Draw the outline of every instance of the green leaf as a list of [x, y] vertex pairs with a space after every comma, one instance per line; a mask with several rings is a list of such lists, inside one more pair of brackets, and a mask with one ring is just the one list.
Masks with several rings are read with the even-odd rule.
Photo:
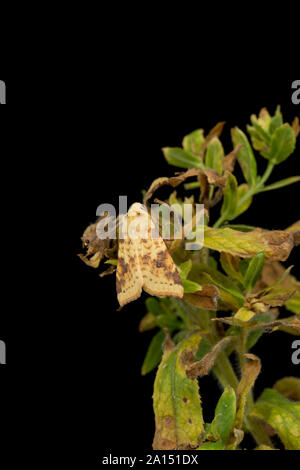
[[[269, 113], [266, 108], [262, 108], [257, 119], [256, 115], [252, 115], [251, 118], [250, 117], [252, 123], [257, 122], [260, 127], [268, 134], [269, 134], [269, 129], [271, 121], [271, 117]], [[276, 113], [278, 110], [277, 108]]]
[[224, 390], [224, 391], [219, 400], [215, 410], [215, 416], [213, 421], [211, 424], [211, 431], [213, 435], [218, 436], [225, 445], [229, 436], [234, 424], [236, 413], [236, 395], [234, 390], [230, 386]]
[[249, 350], [256, 344], [263, 334], [263, 328], [255, 330], [249, 332], [247, 337], [246, 344], [246, 349]]
[[250, 413], [251, 416], [254, 416], [265, 421], [276, 431], [287, 450], [300, 450], [300, 402], [294, 402], [284, 397], [278, 392], [275, 390], [269, 389], [265, 389], [263, 393], [258, 400]]
[[[263, 334], [264, 331], [263, 328], [258, 328], [249, 332], [247, 337], [246, 344], [246, 350], [250, 350], [257, 342]], [[274, 321], [275, 317], [274, 314], [270, 313], [266, 313], [264, 314], [258, 314], [255, 318], [255, 322], [257, 325]]]
[[205, 142], [204, 133], [203, 129], [200, 129], [196, 130], [184, 137], [182, 144], [184, 150], [191, 153], [195, 153], [200, 154], [204, 143]]
[[145, 375], [154, 369], [158, 365], [161, 360], [162, 356], [162, 349], [166, 334], [161, 330], [153, 337], [148, 349], [142, 366], [141, 373], [143, 375]]
[[254, 256], [251, 260], [248, 266], [246, 273], [244, 277], [244, 285], [248, 293], [249, 292], [250, 292], [258, 280], [261, 274], [262, 269], [264, 264], [264, 252], [261, 252]]
[[266, 158], [269, 158], [269, 154], [271, 141], [272, 136], [276, 130], [278, 128], [283, 125], [283, 120], [281, 112], [279, 107], [277, 107], [275, 114], [272, 118], [266, 108], [264, 108], [260, 111], [258, 119], [255, 114], [251, 116], [251, 120], [252, 126], [248, 125], [247, 128], [248, 132], [251, 137], [252, 144], [254, 148], [260, 152], [260, 154]]
[[189, 258], [189, 260], [183, 263], [178, 266], [177, 267], [182, 280], [187, 279], [189, 273], [192, 267], [192, 262]]
[[112, 265], [117, 266], [118, 262], [118, 260], [116, 259], [110, 259], [104, 262], [106, 263], [103, 264], [108, 264]]
[[272, 135], [275, 131], [278, 128], [283, 125], [283, 120], [282, 115], [280, 111], [280, 109], [279, 107], [276, 111], [276, 113], [271, 119], [269, 127], [269, 133]]
[[207, 261], [208, 268], [209, 267], [213, 269], [217, 270], [218, 266], [218, 261], [213, 257], [209, 255]]
[[187, 449], [199, 445], [202, 436], [204, 432], [204, 426], [198, 385], [197, 380], [192, 380], [186, 377], [186, 367], [188, 363], [188, 358], [192, 356], [196, 353], [201, 337], [200, 332], [194, 332], [178, 344], [175, 348], [169, 347], [165, 348], [164, 354], [155, 379], [153, 399], [154, 407], [156, 430], [153, 445], [153, 450]]
[[261, 189], [259, 192], [262, 192], [269, 191], [281, 188], [300, 181], [300, 176], [293, 176], [295, 177], [290, 177], [279, 181], [272, 184]]
[[202, 290], [202, 286], [199, 284], [195, 282], [188, 280], [184, 279], [183, 278], [182, 283], [184, 289], [184, 293], [194, 293], [199, 291]]
[[232, 129], [232, 140], [235, 148], [239, 144], [243, 145], [242, 146], [238, 153], [237, 158], [242, 170], [244, 177], [246, 181], [249, 185], [251, 187], [255, 186], [256, 181], [257, 177], [257, 167], [255, 157], [252, 149], [248, 140], [246, 136], [240, 129], [236, 127], [236, 128]]
[[251, 138], [251, 142], [254, 149], [259, 151], [260, 152], [264, 151], [266, 149], [266, 145], [264, 141], [261, 139], [261, 135], [255, 130], [255, 128], [249, 125], [247, 125], [247, 130]]
[[214, 137], [209, 143], [207, 148], [206, 155], [205, 164], [206, 162], [206, 167], [211, 168], [216, 171], [221, 175], [223, 172], [223, 168], [222, 163], [224, 156], [224, 150], [222, 145], [218, 137]]
[[237, 182], [235, 176], [228, 172], [228, 176], [224, 190], [224, 195], [223, 202], [221, 210], [221, 214], [224, 220], [230, 220], [235, 217], [237, 206], [238, 195], [237, 190]]
[[252, 231], [257, 228], [253, 226], [250, 226], [242, 224], [227, 224], [226, 227], [228, 228], [242, 232], [247, 232]]
[[195, 450], [224, 450], [224, 444], [221, 442], [206, 442], [200, 447]]
[[[277, 278], [275, 282], [267, 287], [263, 289], [264, 294], [265, 293], [269, 292], [282, 283], [286, 278], [290, 278], [290, 276], [289, 276], [291, 271], [294, 266], [292, 265], [288, 267], [279, 278]], [[292, 288], [294, 288], [294, 284], [289, 282], [288, 281], [288, 286]], [[279, 265], [280, 267], [280, 262]], [[283, 266], [282, 268], [284, 269]]]
[[147, 312], [140, 322], [139, 326], [139, 330], [140, 332], [144, 332], [152, 329], [156, 327], [157, 325], [156, 317], [150, 312]]
[[251, 121], [256, 132], [256, 135], [267, 145], [269, 145], [270, 141], [270, 137], [268, 131], [268, 129], [270, 121], [270, 116], [268, 116], [268, 120], [266, 120], [262, 121], [261, 119], [257, 119], [255, 115], [251, 115]]
[[247, 210], [250, 206], [252, 202], [253, 198], [251, 197], [250, 197], [243, 202], [243, 203], [239, 205], [239, 202], [245, 195], [249, 191], [249, 187], [247, 184], [243, 184], [237, 187], [237, 205], [235, 214], [234, 218], [238, 216]]
[[184, 184], [184, 188], [187, 190], [192, 190], [200, 187], [200, 183], [196, 181], [194, 182], [192, 182]]
[[167, 161], [171, 165], [182, 168], [195, 168], [204, 169], [204, 165], [201, 159], [191, 153], [184, 150], [180, 148], [163, 148], [162, 150]]
[[239, 283], [243, 284], [243, 277], [239, 269], [239, 258], [224, 252], [223, 251], [220, 255], [220, 262], [223, 269], [227, 275], [233, 279], [237, 280]]
[[199, 346], [195, 357], [195, 361], [200, 361], [207, 353], [211, 351], [212, 347], [208, 340], [204, 337], [200, 340]]
[[171, 315], [169, 315], [164, 314], [156, 317], [155, 317], [157, 325], [161, 328], [167, 328], [171, 333], [175, 330], [180, 328], [182, 324], [177, 318]]
[[150, 312], [154, 315], [157, 316], [165, 313], [162, 307], [160, 302], [156, 299], [152, 297], [149, 297], [145, 302], [146, 307], [148, 312]]
[[296, 137], [294, 132], [291, 126], [286, 123], [281, 126], [275, 130], [274, 134], [272, 135], [270, 151], [267, 158], [275, 165], [280, 163], [287, 159], [290, 155], [294, 152], [296, 144]]
[[175, 334], [172, 338], [173, 341], [175, 345], [176, 345], [186, 337], [187, 335], [191, 333], [191, 330], [190, 330], [184, 329], [186, 330], [181, 330]]
[[229, 279], [224, 275], [215, 269], [205, 265], [206, 264], [194, 263], [190, 274], [190, 278], [203, 284], [212, 284], [218, 287], [220, 299], [227, 305], [234, 309], [238, 309], [243, 305], [245, 300], [243, 295], [240, 289], [236, 286], [234, 282]]
[[285, 304], [285, 308], [292, 312], [296, 314], [300, 314], [300, 290], [298, 286], [298, 292], [295, 293]]

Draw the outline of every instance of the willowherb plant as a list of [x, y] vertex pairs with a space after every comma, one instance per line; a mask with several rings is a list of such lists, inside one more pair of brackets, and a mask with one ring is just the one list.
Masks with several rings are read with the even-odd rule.
[[[157, 367], [153, 398], [156, 429], [153, 444], [154, 449], [234, 450], [243, 447], [244, 432], [251, 433], [259, 449], [274, 449], [272, 434], [277, 433], [285, 448], [300, 450], [300, 378], [288, 377], [279, 380], [272, 388], [267, 388], [255, 402], [251, 391], [261, 370], [260, 359], [250, 351], [265, 332], [280, 330], [292, 335], [300, 336], [300, 282], [280, 263], [287, 260], [293, 247], [300, 243], [300, 220], [287, 229], [271, 231], [232, 223], [235, 219], [249, 208], [256, 194], [277, 189], [300, 181], [300, 176], [295, 176], [269, 184], [269, 179], [274, 167], [285, 160], [293, 153], [300, 130], [298, 117], [291, 125], [284, 123], [279, 107], [273, 117], [263, 108], [258, 117], [251, 115], [251, 124], [247, 128], [250, 139], [238, 127], [231, 130], [233, 150], [226, 156], [220, 138], [224, 123], [218, 123], [206, 136], [201, 128], [184, 137], [181, 148], [163, 148], [167, 163], [186, 170], [169, 178], [157, 178], [144, 193], [143, 210], [136, 203], [128, 214], [129, 222], [142, 215], [147, 219], [151, 201], [158, 203], [162, 209], [168, 210], [190, 203], [194, 209], [191, 230], [196, 235], [195, 207], [197, 202], [204, 205], [204, 244], [201, 249], [187, 250], [183, 238], [174, 238], [174, 218], [170, 220], [171, 236], [167, 239], [121, 238], [119, 224], [118, 239], [97, 238], [97, 223], [104, 220], [108, 214], [104, 214], [96, 223], [87, 228], [82, 238], [87, 253], [80, 256], [86, 264], [97, 269], [103, 259], [111, 266], [100, 276], [117, 271], [117, 290], [119, 302], [123, 305], [139, 297], [142, 287], [150, 294], [145, 303], [146, 312], [139, 325], [141, 333], [152, 328], [155, 332], [142, 366], [143, 376]], [[223, 388], [212, 423], [204, 423], [199, 388], [201, 377], [211, 373], [217, 378]], [[187, 191], [194, 190], [194, 195], [180, 198], [174, 190], [164, 202], [153, 197], [162, 186], [176, 187], [180, 185]], [[254, 150], [268, 161], [264, 175], [258, 175]], [[234, 171], [236, 163], [240, 165], [244, 179], [242, 184], [238, 184]], [[210, 213], [216, 207], [220, 207], [219, 217], [214, 225], [210, 226]], [[236, 372], [230, 360], [232, 353], [238, 355], [240, 373]], [[279, 308], [283, 306], [290, 312], [290, 316], [281, 318]]]

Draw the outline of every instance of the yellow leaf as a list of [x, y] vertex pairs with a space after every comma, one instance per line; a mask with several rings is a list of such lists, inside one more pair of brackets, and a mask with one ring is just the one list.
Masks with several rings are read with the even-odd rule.
[[165, 351], [155, 379], [153, 396], [156, 428], [153, 445], [153, 449], [158, 450], [185, 449], [192, 449], [198, 447], [202, 436], [204, 432], [201, 404], [197, 381], [189, 379], [186, 375], [186, 368], [189, 363], [193, 361], [201, 338], [200, 332], [194, 332], [179, 343], [174, 350], [168, 347]]
[[255, 312], [251, 311], [246, 308], [243, 307], [238, 310], [238, 311], [234, 316], [235, 318], [244, 322], [248, 322], [250, 320], [255, 316]]
[[250, 416], [254, 416], [267, 422], [278, 434], [287, 450], [300, 450], [300, 402], [294, 402], [286, 398], [275, 390], [269, 389], [265, 389], [263, 393], [258, 400], [250, 414]]
[[213, 250], [230, 253], [231, 255], [246, 258], [252, 257], [260, 252], [264, 251], [266, 260], [271, 261], [283, 261], [287, 259], [294, 245], [294, 239], [291, 233], [284, 231], [269, 231], [258, 229], [248, 232], [242, 232], [227, 228], [215, 228], [204, 226], [204, 246]]

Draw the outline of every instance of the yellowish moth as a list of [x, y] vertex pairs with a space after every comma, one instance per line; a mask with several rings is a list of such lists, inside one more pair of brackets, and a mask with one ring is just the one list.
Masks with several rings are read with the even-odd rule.
[[142, 290], [143, 289], [151, 295], [158, 296], [170, 296], [183, 298], [183, 288], [181, 279], [175, 264], [163, 240], [155, 229], [155, 225], [145, 208], [139, 203], [134, 203], [130, 208], [123, 220], [122, 226], [127, 228], [122, 230], [122, 235], [119, 239], [118, 260], [116, 276], [116, 283], [117, 295], [120, 307], [140, 297]]

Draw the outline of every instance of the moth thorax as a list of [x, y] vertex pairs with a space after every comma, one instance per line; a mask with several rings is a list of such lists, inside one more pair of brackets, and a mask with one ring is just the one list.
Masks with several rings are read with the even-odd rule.
[[140, 203], [136, 203], [132, 204], [128, 212], [128, 215], [131, 217], [135, 217], [141, 215], [147, 215], [147, 212], [145, 206], [144, 206]]

